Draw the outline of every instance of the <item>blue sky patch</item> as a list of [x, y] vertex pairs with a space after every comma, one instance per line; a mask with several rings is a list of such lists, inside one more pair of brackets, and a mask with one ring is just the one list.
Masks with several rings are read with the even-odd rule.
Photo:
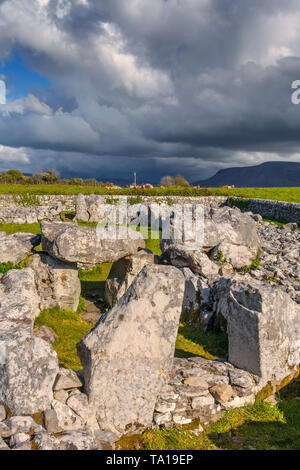
[[47, 89], [51, 87], [51, 82], [45, 77], [35, 71], [23, 61], [22, 57], [17, 53], [15, 52], [11, 54], [9, 59], [2, 63], [0, 63], [0, 75], [4, 75], [6, 77], [7, 97], [9, 99], [17, 99], [26, 96], [30, 93], [34, 93], [35, 90], [40, 89]]

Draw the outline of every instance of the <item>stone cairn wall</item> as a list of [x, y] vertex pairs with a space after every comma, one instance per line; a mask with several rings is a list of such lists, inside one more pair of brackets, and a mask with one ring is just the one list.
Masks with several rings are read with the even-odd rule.
[[45, 220], [53, 221], [60, 220], [60, 215], [62, 211], [75, 211], [75, 206], [76, 196], [39, 195], [35, 197], [34, 205], [27, 206], [26, 202], [25, 200], [25, 205], [19, 202], [17, 197], [13, 195], [0, 195], [0, 223], [29, 224], [33, 224]]
[[300, 204], [281, 201], [265, 200], [261, 199], [247, 198], [243, 198], [242, 200], [238, 198], [229, 198], [228, 203], [231, 204], [238, 203], [242, 211], [250, 211], [256, 214], [259, 214], [263, 217], [272, 219], [281, 220], [288, 222], [292, 222], [300, 224]]
[[[80, 195], [76, 196], [68, 195], [37, 195], [40, 205], [36, 207], [25, 207], [18, 203], [15, 195], [0, 195], [0, 223], [18, 223], [22, 224], [31, 223], [35, 223], [42, 220], [56, 221], [60, 219], [60, 213], [63, 211], [77, 211], [76, 220], [95, 222], [99, 220], [99, 205], [107, 203], [107, 200], [117, 202], [119, 196], [102, 196], [94, 195], [86, 196]], [[145, 196], [142, 199], [143, 203], [150, 205], [151, 203], [164, 204], [203, 204], [206, 208], [212, 203], [233, 205], [237, 203], [242, 211], [249, 211], [267, 218], [275, 219], [300, 224], [300, 204], [277, 201], [248, 198], [206, 197], [195, 197], [161, 196], [157, 197]], [[135, 199], [135, 196], [128, 196], [128, 199]]]
[[[197, 418], [203, 426], [219, 418], [228, 409], [253, 403], [257, 394], [271, 395], [299, 373], [300, 359], [299, 234], [294, 223], [281, 227], [262, 222], [261, 216], [222, 204], [209, 200], [205, 212], [205, 234], [203, 246], [197, 247], [189, 241], [161, 240], [162, 254], [159, 258], [146, 251], [142, 236], [120, 240], [98, 240], [95, 227], [80, 227], [76, 223], [46, 222], [41, 223], [43, 253], [31, 254], [32, 248], [40, 242], [35, 235], [1, 235], [0, 258], [8, 259], [10, 252], [19, 258], [30, 254], [29, 268], [10, 271], [0, 279], [0, 448], [27, 449], [111, 449], [123, 434], [141, 432], [146, 428], [189, 424]], [[40, 310], [56, 304], [64, 308], [77, 308], [80, 291], [77, 267], [87, 268], [103, 262], [114, 262], [107, 284], [105, 296], [112, 307], [76, 347], [83, 369], [76, 372], [58, 367], [57, 355], [49, 342], [49, 331], [33, 330], [33, 323]], [[180, 316], [192, 325], [206, 331], [222, 331], [227, 333], [229, 346], [226, 357], [210, 360], [201, 357], [173, 358]], [[42, 425], [35, 424], [32, 415], [42, 412]], [[80, 196], [77, 200], [77, 211], [85, 209]]]

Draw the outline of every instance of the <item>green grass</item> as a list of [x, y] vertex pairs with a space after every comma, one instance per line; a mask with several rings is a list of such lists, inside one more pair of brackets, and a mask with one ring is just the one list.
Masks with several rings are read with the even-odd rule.
[[81, 269], [79, 271], [79, 277], [81, 282], [82, 296], [87, 297], [91, 295], [96, 293], [99, 297], [104, 296], [105, 283], [111, 269], [112, 263], [105, 263], [107, 264], [96, 265], [93, 269], [89, 270], [85, 270]]
[[206, 333], [182, 322], [179, 327], [177, 340], [176, 343], [175, 357], [179, 357], [184, 358], [194, 356], [201, 356], [211, 360], [219, 357], [223, 358], [227, 356], [228, 348], [227, 339], [227, 335], [219, 333]]
[[8, 235], [10, 235], [19, 232], [23, 232], [36, 234], [40, 234], [41, 232], [39, 223], [33, 224], [14, 224], [0, 223], [0, 231], [4, 232]]
[[80, 319], [79, 313], [60, 309], [57, 306], [49, 310], [43, 310], [35, 321], [35, 327], [46, 325], [52, 328], [58, 336], [59, 340], [52, 344], [54, 349], [57, 353], [60, 366], [75, 370], [75, 371], [82, 368], [81, 364], [76, 352], [76, 344], [90, 331], [91, 327], [90, 323], [88, 323]]
[[138, 189], [123, 188], [119, 190], [109, 189], [102, 187], [88, 186], [47, 184], [43, 185], [0, 184], [0, 194], [37, 195], [41, 195], [46, 194], [51, 195], [75, 195], [80, 193], [85, 194], [96, 194], [112, 196], [124, 195], [143, 196], [216, 196], [220, 195], [227, 196], [236, 196], [248, 198], [258, 198], [300, 203], [300, 188], [236, 188], [232, 189], [208, 188], [181, 187], [155, 188], [146, 190]]

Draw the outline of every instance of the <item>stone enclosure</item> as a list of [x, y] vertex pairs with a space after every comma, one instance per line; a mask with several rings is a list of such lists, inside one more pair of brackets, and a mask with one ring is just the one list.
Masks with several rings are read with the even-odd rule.
[[[76, 222], [59, 222], [56, 217], [41, 223], [41, 237], [28, 234], [0, 235], [0, 262], [18, 262], [29, 256], [27, 268], [10, 271], [0, 279], [0, 449], [114, 449], [115, 442], [126, 433], [137, 433], [152, 427], [187, 425], [198, 418], [203, 426], [221, 417], [227, 409], [253, 403], [258, 393], [271, 394], [299, 373], [300, 357], [300, 274], [298, 265], [300, 234], [293, 223], [280, 227], [263, 222], [260, 215], [221, 205], [224, 201], [207, 199], [205, 203], [205, 233], [203, 247], [197, 247], [189, 241], [161, 240], [161, 257], [147, 251], [141, 233], [128, 240], [98, 240], [96, 227], [78, 226]], [[76, 311], [81, 290], [77, 267], [88, 268], [107, 261], [113, 264], [106, 286], [105, 297], [111, 308], [76, 347], [83, 367], [77, 372], [59, 367], [57, 356], [49, 342], [35, 334], [33, 328], [34, 320], [42, 309], [57, 305]], [[180, 318], [201, 330], [227, 332], [229, 345], [227, 357], [211, 360], [202, 357], [174, 358], [175, 345]], [[98, 217], [97, 198], [78, 196], [76, 219], [94, 221]], [[32, 417], [37, 413], [42, 413], [42, 424], [36, 424]], [[43, 252], [34, 253], [34, 247], [42, 241]]]

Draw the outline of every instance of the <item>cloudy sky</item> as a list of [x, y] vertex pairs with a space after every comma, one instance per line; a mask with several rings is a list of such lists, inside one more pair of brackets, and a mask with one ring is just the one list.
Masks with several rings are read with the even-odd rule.
[[272, 160], [300, 161], [300, 107], [291, 103], [291, 82], [300, 79], [300, 0], [162, 0], [0, 0], [0, 78], [6, 82], [8, 103], [0, 106], [0, 170], [18, 168], [27, 173], [40, 169], [57, 168], [63, 174], [96, 177], [101, 180], [131, 179], [136, 170], [140, 181], [157, 181], [165, 174], [183, 173], [190, 181], [200, 180], [222, 168], [255, 164]]

